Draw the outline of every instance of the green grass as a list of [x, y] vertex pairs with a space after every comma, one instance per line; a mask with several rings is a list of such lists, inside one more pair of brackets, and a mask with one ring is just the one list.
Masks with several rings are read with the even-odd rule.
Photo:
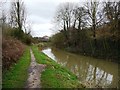
[[3, 83], [2, 81], [3, 88], [24, 88], [25, 84], [27, 80], [28, 75], [28, 71], [27, 71], [30, 64], [30, 53], [29, 48], [27, 48], [23, 55], [16, 64], [12, 65], [12, 67], [10, 68], [11, 69], [3, 73]]
[[42, 72], [41, 81], [43, 89], [44, 88], [79, 88], [77, 87], [82, 88], [82, 86], [79, 82], [79, 81], [76, 76], [77, 75], [75, 75], [64, 67], [63, 67], [59, 64], [58, 64], [53, 60], [45, 55], [44, 53], [40, 52], [36, 46], [32, 46], [32, 49], [35, 56], [37, 62], [41, 64], [45, 64], [47, 65], [45, 69], [46, 70]]

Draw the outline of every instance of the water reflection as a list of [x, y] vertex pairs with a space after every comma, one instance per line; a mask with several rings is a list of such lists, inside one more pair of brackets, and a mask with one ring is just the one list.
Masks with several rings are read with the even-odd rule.
[[54, 60], [60, 64], [61, 64], [69, 69], [78, 76], [79, 80], [88, 87], [107, 87], [112, 88], [110, 87], [114, 88], [118, 87], [118, 64], [97, 59], [91, 57], [81, 56], [83, 55], [78, 55], [70, 53], [54, 48], [48, 48], [41, 51], [45, 52], [44, 53]]

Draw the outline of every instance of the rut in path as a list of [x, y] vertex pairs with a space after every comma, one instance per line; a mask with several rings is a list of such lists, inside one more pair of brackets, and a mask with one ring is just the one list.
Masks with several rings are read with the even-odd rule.
[[31, 49], [30, 48], [31, 58], [31, 62], [30, 66], [28, 70], [28, 77], [27, 82], [25, 88], [41, 88], [41, 86], [42, 88], [40, 79], [41, 77], [41, 72], [44, 71], [46, 65], [36, 63], [35, 58]]

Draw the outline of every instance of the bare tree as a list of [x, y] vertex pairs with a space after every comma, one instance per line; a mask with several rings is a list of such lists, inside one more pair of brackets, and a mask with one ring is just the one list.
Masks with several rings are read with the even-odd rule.
[[2, 29], [3, 31], [5, 26], [6, 20], [6, 18], [4, 10], [2, 12]]
[[0, 25], [2, 30], [4, 30], [4, 28], [6, 20], [5, 9], [4, 8], [6, 1], [4, 2], [0, 1], [0, 22], [1, 20]]
[[96, 35], [96, 29], [97, 27], [102, 21], [104, 19], [103, 14], [100, 10], [99, 5], [101, 4], [99, 2], [95, 0], [91, 0], [91, 1], [86, 3], [85, 6], [86, 11], [87, 15], [87, 19], [86, 20], [88, 24], [88, 26], [92, 27], [93, 35], [94, 43], [95, 47], [93, 51], [94, 54], [94, 50], [95, 51], [97, 46]]
[[29, 23], [28, 21], [26, 25], [24, 25], [24, 29], [26, 34], [29, 35], [31, 34], [32, 29], [31, 25], [32, 27], [32, 22], [29, 21]]
[[10, 22], [13, 27], [18, 27], [20, 31], [21, 30], [24, 28], [24, 27], [26, 19], [26, 11], [25, 6], [23, 1], [19, 0], [15, 0], [13, 3], [12, 1], [10, 14], [11, 18], [10, 16]]
[[73, 16], [73, 12], [74, 4], [72, 3], [63, 3], [59, 5], [55, 16], [55, 22], [56, 20], [57, 24], [62, 25], [62, 29], [60, 31], [64, 33], [64, 35], [66, 38], [68, 44], [69, 46], [69, 35], [68, 31], [72, 26], [73, 21], [72, 20]]
[[[120, 0], [119, 2], [115, 1], [114, 2], [106, 1], [108, 2], [104, 2], [104, 12], [107, 18], [108, 23], [111, 24], [111, 28], [112, 32], [116, 31], [119, 29], [120, 19]], [[117, 32], [117, 33], [118, 33], [119, 32]]]
[[62, 22], [63, 28], [63, 30], [68, 30], [71, 26], [72, 28], [72, 25], [73, 21], [72, 23], [73, 14], [74, 4], [72, 3], [64, 3], [60, 4], [57, 10], [55, 18], [55, 21], [59, 22], [60, 25]]
[[83, 19], [86, 13], [85, 14], [85, 10], [84, 7], [82, 7], [76, 6], [76, 7], [73, 11], [74, 19], [75, 17], [73, 27], [74, 29], [76, 25], [77, 20], [78, 22], [78, 30], [82, 29], [81, 28], [81, 24], [84, 23], [84, 19]]

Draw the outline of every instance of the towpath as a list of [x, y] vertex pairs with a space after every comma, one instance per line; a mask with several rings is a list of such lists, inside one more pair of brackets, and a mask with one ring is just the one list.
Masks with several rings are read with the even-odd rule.
[[28, 77], [27, 82], [25, 88], [41, 88], [42, 87], [41, 84], [41, 75], [42, 71], [46, 70], [45, 69], [45, 65], [41, 64], [38, 64], [35, 59], [34, 55], [31, 49], [30, 48], [31, 58], [31, 62], [30, 66], [28, 70]]

